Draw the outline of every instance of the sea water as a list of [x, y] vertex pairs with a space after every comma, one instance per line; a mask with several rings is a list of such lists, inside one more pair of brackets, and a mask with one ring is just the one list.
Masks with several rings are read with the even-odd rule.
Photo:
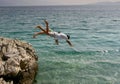
[[[38, 71], [35, 84], [120, 84], [120, 6], [100, 6], [90, 5], [86, 5], [84, 6], [55, 6], [23, 7], [0, 7], [0, 36], [4, 37], [17, 39], [21, 40], [26, 41], [32, 44], [35, 49], [38, 56], [39, 71]], [[60, 40], [58, 45], [55, 44], [54, 40], [55, 39], [45, 35], [40, 35], [36, 37], [38, 38], [33, 39], [32, 36], [35, 32], [39, 32], [40, 30], [34, 28], [38, 25], [40, 25], [45, 28], [45, 24], [43, 20], [45, 20], [45, 19], [49, 22], [49, 26], [52, 30], [56, 31], [60, 31], [69, 35], [70, 35], [71, 39], [70, 40], [74, 47], [70, 47], [64, 40]]]

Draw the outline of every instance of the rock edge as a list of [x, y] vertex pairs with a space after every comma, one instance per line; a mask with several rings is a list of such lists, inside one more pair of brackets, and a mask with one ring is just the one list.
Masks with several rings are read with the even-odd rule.
[[21, 41], [16, 39], [12, 39], [0, 37], [0, 84], [32, 84], [34, 81], [34, 79], [36, 75], [38, 69], [37, 56], [35, 53], [35, 51], [32, 46], [32, 45], [29, 44], [29, 43]]

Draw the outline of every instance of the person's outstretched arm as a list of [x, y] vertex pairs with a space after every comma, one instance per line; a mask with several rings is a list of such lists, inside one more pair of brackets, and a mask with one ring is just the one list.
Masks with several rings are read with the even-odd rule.
[[57, 39], [55, 39], [55, 42], [58, 46], [59, 44], [59, 43]]
[[65, 41], [72, 47], [73, 46], [71, 42], [68, 40]]

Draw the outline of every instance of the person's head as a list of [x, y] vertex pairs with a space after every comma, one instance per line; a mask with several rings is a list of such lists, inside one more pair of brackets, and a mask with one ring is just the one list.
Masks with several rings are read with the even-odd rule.
[[70, 39], [70, 35], [67, 35], [67, 38]]
[[59, 30], [58, 33], [61, 33]]

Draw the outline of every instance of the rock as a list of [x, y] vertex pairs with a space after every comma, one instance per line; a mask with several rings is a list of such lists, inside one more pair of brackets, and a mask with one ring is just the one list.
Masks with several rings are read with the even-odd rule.
[[37, 55], [36, 57], [35, 51], [32, 46], [32, 45], [29, 44], [29, 43], [14, 39], [12, 39], [0, 37], [0, 84], [32, 84], [34, 81], [38, 68], [37, 59]]

